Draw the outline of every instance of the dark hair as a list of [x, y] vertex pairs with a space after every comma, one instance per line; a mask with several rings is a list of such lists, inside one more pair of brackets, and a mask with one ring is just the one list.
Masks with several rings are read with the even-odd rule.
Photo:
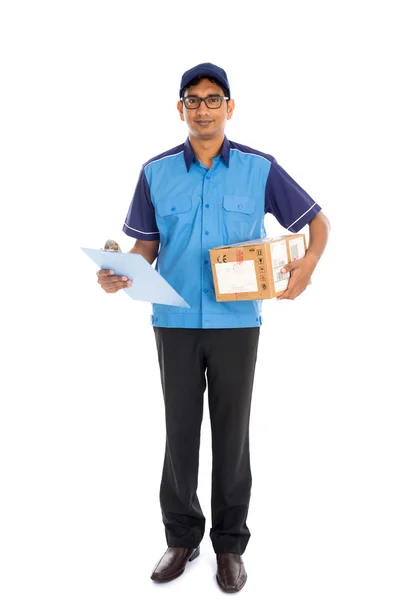
[[194, 86], [199, 84], [201, 80], [206, 79], [207, 79], [211, 82], [217, 85], [222, 89], [225, 96], [229, 96], [228, 90], [223, 86], [222, 86], [220, 82], [208, 76], [204, 75], [205, 76], [201, 75], [194, 78], [183, 88], [182, 92], [182, 96], [183, 98], [185, 92], [189, 87]]

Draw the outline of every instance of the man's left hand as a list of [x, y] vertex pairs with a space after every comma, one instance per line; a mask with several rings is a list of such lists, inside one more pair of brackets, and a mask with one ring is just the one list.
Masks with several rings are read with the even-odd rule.
[[284, 293], [277, 298], [277, 300], [289, 299], [293, 300], [305, 290], [310, 280], [312, 273], [315, 269], [316, 263], [312, 258], [305, 257], [297, 260], [296, 259], [284, 267], [280, 268], [282, 273], [289, 272], [290, 276], [288, 286]]

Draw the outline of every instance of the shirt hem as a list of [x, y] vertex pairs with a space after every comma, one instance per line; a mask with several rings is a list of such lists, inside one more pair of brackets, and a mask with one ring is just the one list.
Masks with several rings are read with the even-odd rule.
[[181, 314], [177, 313], [171, 314], [161, 313], [155, 313], [150, 316], [151, 325], [155, 327], [180, 328], [210, 329], [241, 328], [261, 327], [262, 323], [262, 315], [255, 313], [247, 315], [230, 315], [195, 313], [187, 314], [183, 313]]

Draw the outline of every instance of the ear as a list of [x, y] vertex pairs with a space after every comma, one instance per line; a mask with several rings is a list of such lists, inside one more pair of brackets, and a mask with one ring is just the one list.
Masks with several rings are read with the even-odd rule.
[[230, 120], [232, 117], [235, 106], [235, 103], [233, 99], [229, 99], [227, 103], [227, 120]]
[[177, 109], [180, 115], [180, 118], [183, 122], [185, 119], [184, 120], [183, 109], [183, 104], [181, 100], [179, 100], [177, 104]]

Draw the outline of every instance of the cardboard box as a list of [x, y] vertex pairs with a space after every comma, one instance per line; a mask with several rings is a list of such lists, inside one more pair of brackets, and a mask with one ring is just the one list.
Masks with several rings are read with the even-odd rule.
[[290, 274], [280, 272], [281, 267], [296, 259], [303, 258], [307, 250], [305, 234], [292, 234], [276, 237], [245, 241], [227, 246], [221, 246], [209, 250], [216, 296], [216, 301], [229, 301], [269, 299], [282, 295], [287, 288]]

